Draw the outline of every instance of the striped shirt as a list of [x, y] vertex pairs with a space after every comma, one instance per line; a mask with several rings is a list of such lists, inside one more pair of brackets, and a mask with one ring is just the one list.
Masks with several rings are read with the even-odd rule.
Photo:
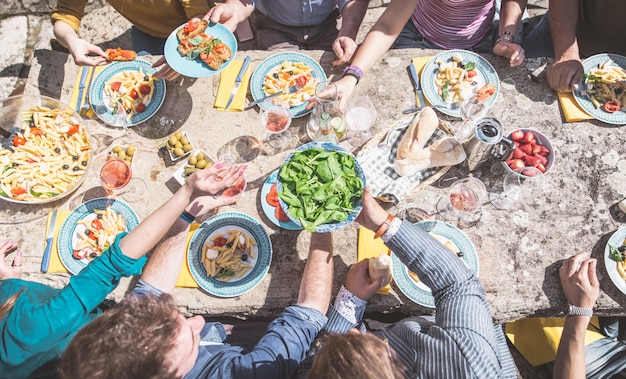
[[467, 49], [472, 47], [482, 40], [490, 30], [495, 12], [494, 0], [421, 0], [418, 4], [411, 17], [414, 24], [425, 39], [445, 49]]

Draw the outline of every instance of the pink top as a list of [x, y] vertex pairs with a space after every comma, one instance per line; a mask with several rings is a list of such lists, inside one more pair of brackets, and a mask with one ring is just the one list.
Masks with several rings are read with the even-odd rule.
[[466, 49], [475, 45], [483, 39], [490, 30], [495, 11], [494, 0], [420, 0], [411, 17], [416, 27], [427, 40], [445, 49]]

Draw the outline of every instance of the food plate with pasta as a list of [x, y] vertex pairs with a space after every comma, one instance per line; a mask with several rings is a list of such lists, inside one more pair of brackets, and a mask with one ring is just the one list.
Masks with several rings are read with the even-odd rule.
[[292, 118], [300, 117], [312, 112], [305, 108], [309, 98], [314, 96], [317, 83], [326, 83], [326, 75], [319, 63], [305, 54], [294, 52], [282, 52], [270, 56], [260, 63], [251, 76], [250, 87], [252, 96], [255, 101], [298, 84], [299, 91], [276, 96], [290, 105], [290, 111]]
[[626, 57], [615, 54], [608, 54], [598, 54], [588, 58], [583, 61], [583, 69], [585, 74], [580, 83], [579, 90], [573, 92], [576, 101], [582, 109], [596, 119], [606, 123], [617, 125], [622, 125], [626, 124]]
[[210, 294], [221, 297], [232, 297], [239, 296], [251, 290], [259, 284], [269, 269], [272, 256], [271, 242], [264, 228], [257, 220], [245, 214], [236, 212], [226, 212], [217, 215], [203, 222], [193, 234], [187, 251], [188, 265], [192, 276], [201, 288]]
[[437, 106], [436, 109], [445, 114], [456, 117], [460, 117], [460, 107], [446, 107], [450, 104], [460, 102], [478, 92], [488, 84], [496, 88], [485, 101], [486, 107], [490, 108], [495, 102], [499, 93], [499, 77], [493, 66], [483, 57], [475, 53], [464, 50], [449, 50], [438, 54], [428, 61], [422, 71], [420, 82], [425, 98], [431, 104]]
[[72, 211], [63, 224], [60, 230], [57, 241], [59, 254], [61, 261], [68, 271], [74, 275], [78, 274], [91, 260], [100, 255], [113, 243], [117, 235], [122, 232], [129, 232], [139, 224], [139, 220], [133, 209], [126, 203], [117, 199], [103, 198], [97, 198], [85, 202]]
[[[479, 272], [479, 264], [477, 252], [473, 244], [466, 234], [454, 226], [445, 222], [428, 220], [416, 223], [415, 225], [434, 236], [440, 242], [459, 257], [477, 276]], [[417, 275], [409, 271], [407, 267], [403, 264], [396, 255], [392, 253], [392, 274], [395, 282], [399, 289], [410, 299], [416, 303], [425, 307], [431, 308], [435, 308], [434, 298], [430, 289], [416, 277]]]
[[137, 125], [151, 118], [160, 108], [165, 98], [166, 88], [164, 80], [151, 77], [156, 71], [148, 62], [140, 60], [125, 62], [115, 62], [108, 65], [95, 77], [89, 92], [89, 101], [98, 118], [108, 125], [116, 127], [128, 127]]
[[607, 272], [612, 281], [615, 285], [622, 293], [626, 294], [626, 260], [618, 262], [610, 258], [611, 248], [617, 249], [621, 246], [626, 245], [626, 227], [622, 227], [615, 232], [613, 234], [609, 239], [605, 248], [604, 261]]

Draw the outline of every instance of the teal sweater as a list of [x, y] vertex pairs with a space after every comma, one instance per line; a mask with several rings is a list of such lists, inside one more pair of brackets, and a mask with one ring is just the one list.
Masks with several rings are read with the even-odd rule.
[[9, 297], [23, 289], [12, 309], [0, 322], [1, 343], [0, 348], [0, 378], [25, 378], [46, 363], [60, 356], [74, 334], [83, 326], [97, 316], [99, 312], [96, 308], [118, 284], [121, 277], [140, 274], [146, 258], [136, 260], [123, 255], [119, 247], [119, 242], [124, 233], [118, 236], [114, 244], [99, 257], [95, 259], [77, 275], [70, 278], [69, 284], [60, 290], [42, 284], [16, 279], [0, 280], [0, 304], [4, 303]]

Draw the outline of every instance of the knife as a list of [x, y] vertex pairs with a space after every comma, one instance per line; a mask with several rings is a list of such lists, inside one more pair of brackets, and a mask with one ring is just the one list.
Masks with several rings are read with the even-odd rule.
[[46, 239], [46, 247], [43, 256], [41, 268], [41, 271], [45, 273], [48, 271], [49, 264], [52, 245], [53, 245], [53, 239], [57, 212], [56, 208], [51, 214], [47, 232]]
[[88, 70], [86, 66], [81, 66], [81, 75], [79, 83], [79, 91], [77, 100], [76, 109], [75, 109], [77, 113], [79, 112], [82, 104], [82, 99], [85, 87], [85, 81], [87, 76]]
[[228, 109], [232, 102], [239, 88], [243, 78], [243, 76], [247, 69], [249, 65], [251, 60], [251, 56], [246, 56], [243, 63], [241, 68], [236, 78], [234, 87], [232, 91], [224, 109]]
[[417, 73], [417, 71], [413, 62], [412, 61], [409, 67], [411, 76], [411, 77], [414, 83], [416, 96], [416, 107], [421, 107], [426, 106], [426, 102], [425, 102], [420, 84], [419, 77]]
[[264, 102], [264, 101], [286, 93], [290, 94], [295, 92], [299, 90], [298, 86], [297, 85], [293, 85], [293, 86], [270, 95], [251, 102], [243, 109], [245, 110], [249, 109], [258, 104]]

